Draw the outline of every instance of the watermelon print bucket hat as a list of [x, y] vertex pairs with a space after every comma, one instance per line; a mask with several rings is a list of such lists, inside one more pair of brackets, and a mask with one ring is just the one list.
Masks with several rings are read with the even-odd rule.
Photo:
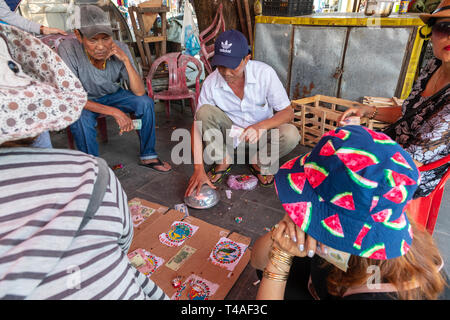
[[386, 135], [361, 126], [350, 125], [325, 133], [311, 152], [293, 159], [282, 165], [275, 177], [275, 183], [278, 196], [285, 210], [294, 222], [306, 233], [318, 241], [332, 248], [362, 257], [385, 260], [402, 256], [409, 250], [413, 236], [410, 224], [404, 210], [407, 203], [412, 197], [419, 182], [419, 173], [410, 155]]

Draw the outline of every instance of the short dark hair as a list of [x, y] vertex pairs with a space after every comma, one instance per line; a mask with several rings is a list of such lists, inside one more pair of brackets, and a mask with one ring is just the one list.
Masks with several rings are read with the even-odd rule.
[[431, 27], [435, 24], [437, 19], [435, 18], [430, 18], [427, 23], [427, 25]]

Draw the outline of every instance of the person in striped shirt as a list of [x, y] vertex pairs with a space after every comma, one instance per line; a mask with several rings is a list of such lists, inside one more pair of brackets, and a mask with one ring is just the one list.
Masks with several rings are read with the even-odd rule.
[[127, 197], [119, 181], [103, 159], [74, 150], [44, 149], [29, 147], [37, 135], [46, 130], [60, 130], [77, 120], [87, 99], [87, 95], [75, 76], [56, 54], [37, 39], [11, 26], [0, 26], [0, 49], [6, 45], [11, 55], [8, 59], [19, 66], [16, 54], [25, 54], [22, 49], [16, 50], [14, 43], [25, 44], [55, 62], [51, 67], [56, 69], [54, 80], [41, 83], [29, 82], [20, 68], [17, 74], [21, 75], [23, 82], [21, 87], [11, 87], [6, 84], [0, 84], [0, 299], [112, 299], [168, 299], [167, 295], [151, 280], [134, 268], [126, 257], [133, 238], [133, 226], [127, 203]]

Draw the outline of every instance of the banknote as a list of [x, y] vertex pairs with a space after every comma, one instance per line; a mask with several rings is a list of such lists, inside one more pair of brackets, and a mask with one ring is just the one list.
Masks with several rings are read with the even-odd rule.
[[185, 245], [180, 251], [167, 262], [166, 266], [171, 269], [175, 271], [178, 271], [179, 269], [190, 256], [196, 252], [196, 249], [187, 245]]
[[140, 119], [136, 119], [132, 120], [134, 127], [135, 130], [140, 130], [142, 127], [142, 120]]
[[316, 250], [316, 253], [321, 257], [338, 268], [346, 272], [348, 268], [348, 261], [351, 255], [348, 253], [344, 252], [328, 247], [327, 246], [327, 251], [326, 255], [321, 249], [319, 245]]

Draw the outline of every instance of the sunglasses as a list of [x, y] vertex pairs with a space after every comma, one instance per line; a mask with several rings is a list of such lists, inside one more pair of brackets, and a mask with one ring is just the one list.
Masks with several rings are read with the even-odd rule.
[[450, 21], [445, 21], [434, 24], [432, 27], [432, 32], [435, 36], [442, 37], [448, 37], [450, 34]]

